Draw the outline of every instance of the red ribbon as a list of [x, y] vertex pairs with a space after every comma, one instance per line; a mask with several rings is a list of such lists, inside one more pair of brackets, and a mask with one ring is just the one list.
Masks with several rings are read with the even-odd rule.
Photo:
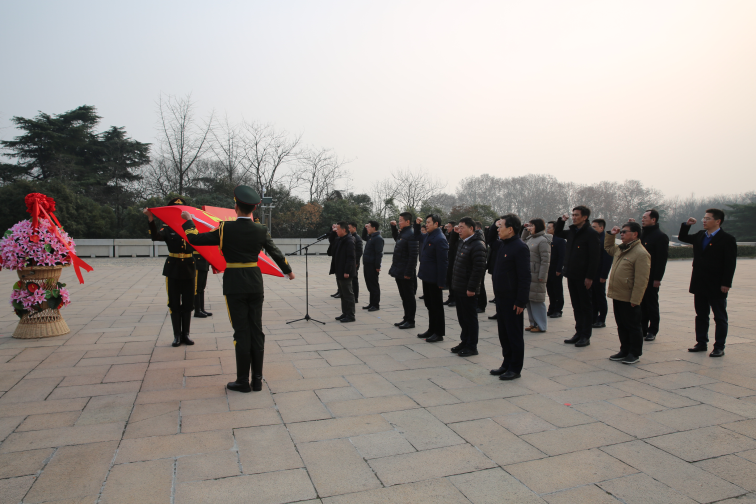
[[62, 227], [53, 213], [56, 209], [54, 199], [40, 193], [30, 193], [25, 198], [25, 202], [27, 206], [27, 212], [31, 214], [32, 218], [32, 226], [36, 229], [39, 225], [39, 221], [40, 215], [48, 219], [49, 223], [49, 228], [59, 240], [67, 249], [77, 277], [82, 285], [84, 281], [80, 268], [84, 268], [88, 272], [94, 271], [92, 267], [78, 257], [68, 241], [64, 240], [58, 229]]

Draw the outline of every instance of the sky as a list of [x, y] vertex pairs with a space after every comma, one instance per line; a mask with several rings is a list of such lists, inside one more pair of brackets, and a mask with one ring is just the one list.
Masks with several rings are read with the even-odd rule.
[[9, 119], [14, 116], [32, 117], [39, 111], [56, 114], [87, 104], [97, 106], [103, 127], [124, 126], [131, 137], [144, 142], [155, 142], [158, 96], [191, 94], [200, 116], [210, 115], [267, 123], [302, 136], [307, 145], [332, 148], [349, 162], [352, 190], [367, 193], [374, 182], [397, 169], [425, 170], [446, 183], [450, 193], [464, 176], [487, 174], [504, 177], [535, 173], [583, 184], [606, 180], [638, 179], [672, 197], [756, 191], [756, 0], [635, 0], [631, 2], [600, 0], [396, 1], [364, 2], [328, 0], [310, 1], [54, 1], [0, 2], [0, 139], [16, 136]]

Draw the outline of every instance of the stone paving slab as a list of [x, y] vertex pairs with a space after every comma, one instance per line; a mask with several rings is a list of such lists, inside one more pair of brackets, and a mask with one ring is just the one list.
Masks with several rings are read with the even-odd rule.
[[[548, 332], [526, 336], [526, 358], [521, 380], [504, 383], [487, 372], [502, 362], [492, 304], [480, 318], [480, 355], [461, 359], [448, 351], [460, 338], [454, 310], [447, 310], [447, 338], [433, 345], [414, 337], [428, 326], [427, 313], [419, 302], [416, 331], [401, 331], [392, 326], [402, 315], [401, 303], [392, 281], [384, 276], [381, 311], [357, 314], [357, 323], [342, 325], [332, 320], [340, 311], [325, 256], [310, 259], [310, 314], [328, 324], [285, 323], [302, 315], [304, 307], [303, 257], [290, 260], [299, 278], [293, 282], [267, 277], [263, 324], [266, 334], [265, 383], [261, 393], [238, 394], [223, 387], [236, 376], [231, 332], [218, 274], [209, 277], [206, 305], [214, 317], [191, 320], [195, 346], [171, 348], [172, 334], [165, 304], [162, 259], [92, 259], [95, 269], [80, 286], [67, 268], [63, 274], [74, 303], [63, 311], [72, 333], [36, 341], [10, 338], [18, 320], [9, 307], [0, 313], [0, 502], [92, 504], [129, 502], [190, 504], [207, 502], [280, 504], [427, 503], [439, 504], [540, 503], [756, 503], [756, 336], [751, 321], [756, 298], [756, 261], [741, 259], [729, 301], [730, 333], [724, 359], [685, 351], [694, 342], [692, 297], [688, 292], [690, 261], [670, 262], [661, 291], [662, 330], [654, 343], [646, 343], [640, 364], [631, 367], [607, 360], [619, 345], [611, 312], [605, 329], [595, 329], [590, 347], [579, 349], [561, 342], [574, 331], [569, 300], [562, 319], [551, 319]], [[5, 271], [0, 282], [8, 293], [16, 275]]]

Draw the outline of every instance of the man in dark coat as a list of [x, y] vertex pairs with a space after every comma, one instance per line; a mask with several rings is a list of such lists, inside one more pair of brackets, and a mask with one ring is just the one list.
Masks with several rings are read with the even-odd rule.
[[380, 224], [376, 221], [369, 221], [363, 230], [364, 251], [362, 256], [364, 269], [363, 273], [366, 285], [369, 292], [369, 304], [362, 308], [371, 311], [375, 311], [379, 310], [381, 293], [380, 290], [379, 278], [382, 262], [384, 246], [384, 241], [379, 230]]
[[558, 318], [562, 316], [562, 312], [564, 305], [563, 282], [564, 277], [562, 273], [566, 248], [566, 240], [560, 237], [554, 235], [554, 229], [555, 221], [550, 221], [547, 228], [547, 232], [553, 236], [551, 244], [551, 258], [547, 281], [547, 291], [549, 298], [549, 306], [546, 314], [551, 318]]
[[404, 312], [402, 321], [394, 324], [401, 329], [415, 328], [416, 301], [415, 296], [415, 288], [418, 252], [418, 242], [415, 238], [412, 226], [412, 214], [407, 211], [399, 215], [398, 223], [391, 220], [392, 235], [395, 241], [395, 246], [389, 275], [395, 279], [402, 303]]
[[[327, 233], [329, 244], [327, 251], [327, 256], [332, 257], [334, 253], [337, 244], [338, 236], [336, 230], [338, 226], [337, 224], [332, 224], [331, 230]], [[337, 291], [330, 296], [336, 299], [341, 298], [340, 292], [338, 288], [338, 280], [337, 282]]]
[[659, 228], [659, 214], [657, 210], [651, 209], [644, 213], [641, 220], [642, 230], [641, 242], [651, 257], [651, 271], [649, 281], [641, 304], [642, 312], [642, 325], [645, 341], [654, 341], [659, 331], [660, 323], [659, 294], [660, 285], [664, 275], [668, 258], [669, 244], [669, 237]]
[[606, 284], [613, 262], [613, 258], [606, 251], [603, 247], [605, 236], [606, 223], [604, 219], [593, 219], [591, 226], [599, 235], [599, 239], [602, 246], [600, 253], [600, 265], [591, 287], [593, 308], [593, 322], [592, 327], [597, 328], [602, 328], [606, 327], [606, 318], [608, 310], [608, 305], [606, 293]]
[[591, 212], [588, 207], [581, 205], [574, 208], [572, 212], [573, 223], [567, 231], [563, 229], [570, 216], [565, 214], [555, 222], [555, 235], [566, 239], [566, 251], [564, 264], [564, 276], [566, 277], [575, 319], [575, 334], [572, 338], [564, 340], [565, 343], [573, 344], [577, 347], [589, 346], [592, 333], [593, 311], [592, 294], [590, 290], [599, 267], [600, 261], [601, 244], [598, 233], [587, 223]]
[[363, 253], [363, 241], [357, 233], [357, 224], [353, 222], [348, 223], [349, 233], [353, 238], [355, 245], [356, 273], [352, 278], [352, 283], [355, 301], [355, 305], [358, 303], [359, 293], [359, 272], [360, 264]]
[[693, 218], [682, 224], [678, 238], [682, 242], [692, 244], [694, 253], [693, 266], [689, 292], [694, 294], [696, 343], [689, 351], [694, 352], [706, 351], [708, 342], [709, 315], [712, 310], [716, 326], [714, 349], [709, 356], [716, 357], [723, 356], [728, 329], [727, 298], [735, 272], [737, 256], [737, 244], [735, 238], [721, 228], [725, 215], [721, 209], [707, 209], [703, 221], [703, 230], [693, 235], [689, 234], [690, 227], [698, 222]]
[[[495, 266], [498, 249], [492, 246], [498, 239], [498, 232], [497, 220], [487, 227], [484, 234], [486, 243], [489, 249], [487, 260], [487, 270], [488, 274], [493, 275], [494, 266]], [[492, 314], [494, 315], [487, 317], [491, 320], [496, 320], [498, 317], [497, 313]], [[495, 297], [490, 302], [495, 304]]]
[[478, 354], [477, 348], [479, 331], [477, 306], [478, 308], [477, 296], [480, 292], [481, 281], [485, 274], [486, 264], [486, 249], [485, 242], [481, 234], [475, 232], [475, 222], [469, 216], [460, 220], [458, 227], [460, 238], [457, 249], [457, 255], [455, 259], [451, 287], [455, 294], [457, 318], [461, 328], [460, 344], [452, 348], [451, 352], [456, 353], [461, 357], [466, 357]]
[[[182, 343], [189, 345], [195, 344], [190, 338], [190, 329], [192, 312], [194, 308], [196, 287], [196, 268], [193, 253], [195, 249], [177, 233], [168, 226], [157, 229], [153, 214], [146, 208], [142, 211], [147, 215], [149, 223], [149, 231], [152, 241], [164, 241], [168, 247], [169, 255], [164, 265], [163, 274], [166, 278], [166, 288], [168, 299], [168, 307], [174, 335], [173, 347], [177, 347]], [[179, 197], [168, 202], [166, 206], [185, 205], [184, 200]]]
[[[263, 248], [288, 279], [294, 279], [294, 275], [286, 259], [272, 240], [267, 228], [252, 220], [252, 213], [262, 200], [259, 194], [251, 187], [240, 185], [234, 189], [236, 221], [223, 221], [215, 230], [200, 234], [193, 223], [193, 216], [187, 212], [181, 212], [185, 221], [183, 228], [190, 243], [200, 246], [218, 246], [226, 259], [226, 269], [223, 276], [223, 289], [230, 321], [234, 331], [234, 342], [237, 370], [237, 380], [226, 385], [229, 390], [242, 392], [261, 391], [262, 387], [265, 336], [262, 327], [262, 315], [264, 296], [264, 288], [262, 274], [257, 264], [258, 257]], [[250, 368], [252, 376], [251, 385], [249, 381]]]
[[476, 221], [475, 224], [476, 227], [475, 232], [483, 242], [486, 249], [486, 267], [483, 275], [481, 279], [480, 291], [477, 297], [477, 313], [484, 313], [488, 304], [488, 299], [485, 284], [485, 275], [488, 265], [488, 257], [490, 250], [485, 238], [482, 222]]
[[[450, 285], [452, 279], [454, 263], [456, 256], [457, 247], [459, 242], [459, 235], [456, 223], [451, 221], [446, 224], [446, 235], [449, 246], [448, 259], [448, 264], [446, 285]], [[443, 304], [454, 308], [456, 300], [454, 292], [450, 288], [448, 299]]]
[[333, 254], [329, 274], [335, 274], [338, 285], [341, 299], [342, 315], [336, 318], [339, 322], [346, 323], [355, 321], [355, 308], [354, 295], [352, 285], [352, 277], [356, 275], [356, 261], [354, 240], [350, 233], [346, 222], [338, 222], [336, 230], [338, 237]]
[[445, 317], [443, 303], [443, 289], [447, 286], [448, 253], [449, 245], [440, 228], [440, 217], [436, 214], [432, 214], [426, 217], [426, 228], [428, 232], [420, 256], [420, 266], [418, 276], [422, 282], [424, 301], [429, 317], [429, 329], [424, 333], [418, 334], [418, 338], [423, 338], [430, 343], [442, 341], [445, 334]]
[[498, 221], [498, 240], [491, 245], [497, 250], [493, 279], [493, 286], [496, 302], [498, 331], [504, 359], [500, 368], [489, 371], [493, 375], [499, 375], [500, 380], [511, 380], [519, 378], [524, 362], [524, 320], [523, 311], [529, 299], [531, 277], [529, 248], [520, 237], [522, 223], [515, 214], [507, 214]]

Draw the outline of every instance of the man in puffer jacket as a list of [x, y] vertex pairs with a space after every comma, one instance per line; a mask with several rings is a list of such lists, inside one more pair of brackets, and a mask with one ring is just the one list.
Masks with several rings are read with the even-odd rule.
[[[620, 361], [625, 364], [637, 363], [642, 353], [643, 340], [641, 303], [649, 280], [651, 261], [650, 255], [640, 242], [641, 226], [635, 222], [627, 222], [621, 230], [617, 225], [605, 237], [604, 248], [609, 255], [614, 256], [606, 295], [613, 300], [614, 313], [620, 341], [620, 352], [609, 358], [614, 361]], [[616, 236], [619, 232], [622, 240], [621, 246], [616, 245]]]
[[461, 327], [461, 343], [450, 350], [462, 357], [478, 355], [477, 347], [479, 332], [477, 308], [477, 296], [480, 292], [481, 281], [485, 274], [487, 253], [484, 239], [481, 234], [475, 232], [475, 223], [471, 218], [467, 217], [460, 220], [458, 227], [460, 239], [457, 248], [457, 253], [454, 263], [451, 286], [456, 302], [456, 309], [459, 323]]
[[389, 275], [395, 278], [404, 310], [404, 316], [401, 322], [394, 324], [401, 329], [415, 328], [416, 301], [415, 296], [416, 274], [418, 251], [418, 242], [415, 238], [412, 226], [412, 214], [407, 211], [399, 215], [398, 226], [396, 222], [391, 221], [392, 235], [396, 241]]

